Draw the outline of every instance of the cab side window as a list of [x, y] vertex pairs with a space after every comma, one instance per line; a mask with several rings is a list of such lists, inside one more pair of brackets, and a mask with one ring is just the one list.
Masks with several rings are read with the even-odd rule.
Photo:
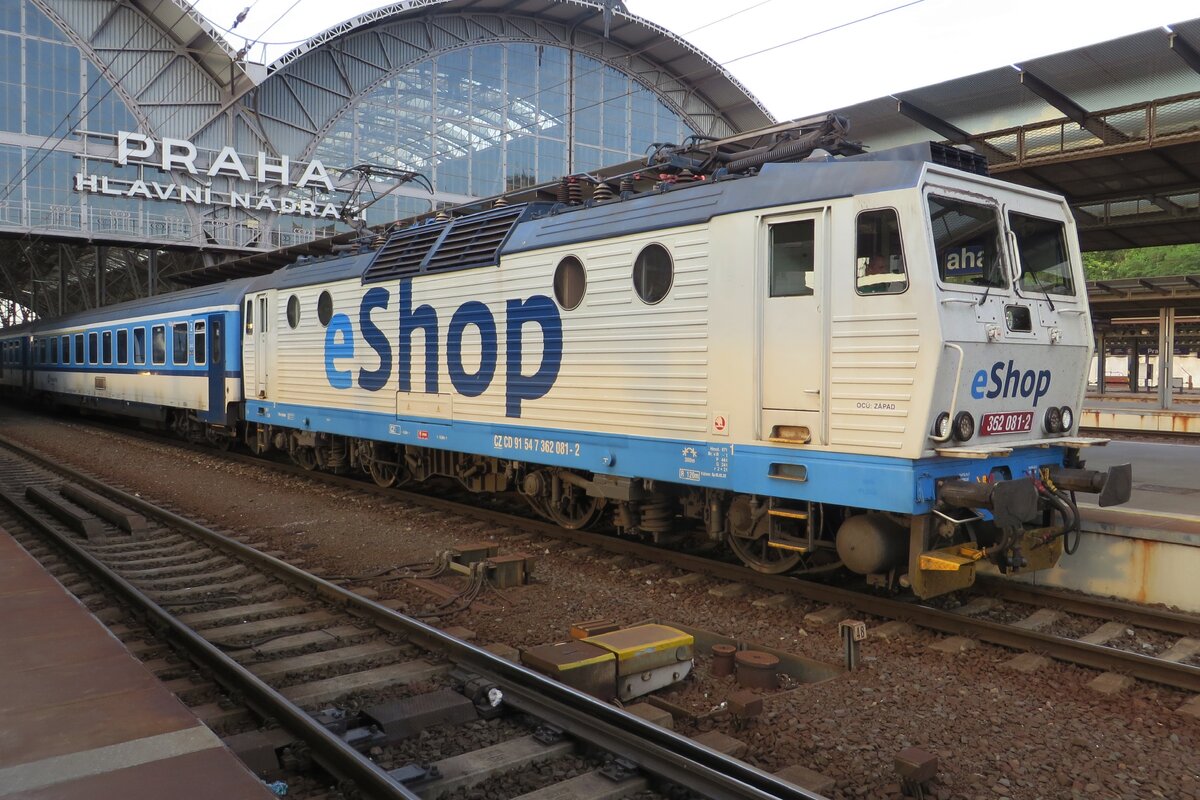
[[897, 212], [891, 208], [861, 212], [858, 216], [856, 226], [856, 290], [858, 294], [897, 294], [903, 292], [909, 287], [901, 239]]

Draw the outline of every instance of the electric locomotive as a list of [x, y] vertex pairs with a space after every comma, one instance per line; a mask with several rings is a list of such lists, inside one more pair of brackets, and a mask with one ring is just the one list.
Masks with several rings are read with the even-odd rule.
[[1075, 411], [1083, 399], [1092, 335], [1073, 220], [1063, 198], [988, 178], [984, 159], [960, 149], [931, 144], [867, 154], [846, 140], [842, 120], [824, 119], [764, 134], [765, 145], [698, 142], [657, 150], [643, 166], [603, 177], [578, 176], [499, 201], [423, 219], [341, 256], [302, 262], [239, 286], [241, 387], [239, 399], [184, 414], [211, 438], [224, 442], [234, 430], [255, 453], [283, 450], [306, 469], [363, 470], [382, 486], [448, 476], [477, 492], [519, 492], [536, 512], [570, 529], [600, 524], [671, 547], [727, 546], [747, 564], [765, 573], [850, 569], [882, 587], [906, 587], [924, 598], [970, 585], [983, 562], [1009, 573], [1052, 567], [1080, 522], [1074, 492], [1098, 492], [1101, 506], [1127, 501], [1132, 480], [1128, 465], [1102, 474], [1082, 468], [1080, 449], [1103, 441], [1078, 437]]

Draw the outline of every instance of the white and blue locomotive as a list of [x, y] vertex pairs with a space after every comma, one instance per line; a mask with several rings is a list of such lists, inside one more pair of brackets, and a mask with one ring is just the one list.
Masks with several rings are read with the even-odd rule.
[[970, 585], [981, 560], [1008, 572], [1053, 567], [1078, 519], [1074, 491], [1099, 492], [1102, 506], [1128, 500], [1129, 467], [1102, 474], [1081, 468], [1075, 414], [1083, 398], [1092, 334], [1072, 217], [1062, 198], [974, 174], [980, 160], [948, 147], [926, 146], [845, 158], [827, 156], [696, 175], [669, 164], [595, 188], [586, 203], [572, 181], [560, 201], [504, 205], [414, 225], [358, 252], [295, 264], [266, 276], [115, 306], [3, 331], [3, 385], [31, 395], [161, 421], [183, 434], [225, 445], [238, 438], [257, 454], [282, 449], [307, 469], [363, 470], [384, 486], [448, 475], [476, 492], [520, 492], [537, 512], [567, 527], [606, 524], [668, 545], [727, 544], [746, 563], [765, 572], [824, 570], [840, 564], [880, 585], [909, 587], [922, 598]]

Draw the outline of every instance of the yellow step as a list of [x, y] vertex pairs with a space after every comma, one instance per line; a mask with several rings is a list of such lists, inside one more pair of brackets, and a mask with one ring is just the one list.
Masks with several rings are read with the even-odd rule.
[[968, 565], [972, 565], [983, 556], [983, 551], [974, 547], [962, 545], [948, 547], [922, 553], [919, 558], [919, 566], [920, 570], [937, 571], [956, 571]]
[[785, 509], [768, 509], [768, 516], [801, 520], [807, 520], [808, 516], [807, 512], [796, 511]]

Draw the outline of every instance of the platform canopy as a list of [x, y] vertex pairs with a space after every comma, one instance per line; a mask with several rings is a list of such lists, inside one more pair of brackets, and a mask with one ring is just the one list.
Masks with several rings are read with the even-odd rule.
[[988, 157], [993, 176], [1063, 194], [1069, 199], [1078, 221], [1083, 250], [1103, 250], [1200, 242], [1200, 20], [1192, 20], [852, 105], [835, 111], [851, 120], [853, 134], [875, 149], [934, 138], [974, 147]]

